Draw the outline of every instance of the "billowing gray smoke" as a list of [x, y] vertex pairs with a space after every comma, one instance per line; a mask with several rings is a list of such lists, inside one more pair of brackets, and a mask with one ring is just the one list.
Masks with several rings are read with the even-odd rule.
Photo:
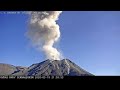
[[42, 11], [40, 12], [31, 12], [30, 15], [31, 15], [30, 18], [30, 29], [28, 31], [28, 37], [32, 40], [33, 44], [37, 47], [38, 50], [42, 50], [45, 54], [46, 55], [46, 59], [59, 60], [60, 60], [61, 56], [60, 52], [54, 47], [54, 43], [58, 41], [60, 37], [60, 33], [59, 26], [56, 22], [56, 19], [57, 21], [60, 14], [63, 11]]

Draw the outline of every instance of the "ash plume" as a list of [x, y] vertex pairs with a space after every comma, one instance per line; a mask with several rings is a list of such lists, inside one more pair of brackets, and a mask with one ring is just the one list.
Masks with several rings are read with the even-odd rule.
[[57, 42], [59, 40], [60, 36], [60, 32], [59, 25], [55, 22], [57, 21], [60, 14], [61, 13], [63, 12], [61, 11], [41, 11], [39, 12], [31, 12], [30, 15], [30, 19], [29, 23], [30, 27], [27, 33], [28, 36], [32, 42], [38, 50], [42, 50], [45, 53], [46, 59], [59, 60], [61, 59], [61, 54], [54, 46], [55, 42]]

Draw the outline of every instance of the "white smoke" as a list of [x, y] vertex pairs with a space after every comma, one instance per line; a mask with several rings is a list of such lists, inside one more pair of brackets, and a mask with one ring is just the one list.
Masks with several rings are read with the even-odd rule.
[[28, 31], [28, 37], [32, 40], [33, 44], [37, 47], [37, 49], [41, 50], [45, 53], [46, 57], [46, 59], [59, 60], [61, 59], [61, 55], [59, 51], [53, 46], [55, 42], [57, 42], [58, 41], [60, 37], [60, 33], [59, 26], [56, 22], [57, 21], [60, 14], [61, 13], [63, 12], [61, 11], [42, 11], [40, 12], [31, 12], [30, 15], [30, 29]]

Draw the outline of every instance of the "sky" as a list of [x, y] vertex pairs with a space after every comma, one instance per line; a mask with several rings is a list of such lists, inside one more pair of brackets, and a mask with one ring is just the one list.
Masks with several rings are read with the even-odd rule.
[[[120, 75], [120, 11], [63, 11], [59, 18], [60, 19], [56, 22], [58, 23], [60, 27], [61, 37], [59, 43], [57, 44], [59, 49], [62, 53], [64, 57], [69, 59], [85, 70], [95, 75]], [[29, 15], [25, 14], [26, 13], [16, 14], [12, 13], [14, 14], [0, 12], [0, 63], [4, 63], [11, 64], [17, 66], [24, 66], [28, 67], [32, 64], [41, 62], [45, 60], [44, 54], [33, 47], [31, 43], [28, 39], [26, 35], [27, 30], [29, 29], [28, 26]]]

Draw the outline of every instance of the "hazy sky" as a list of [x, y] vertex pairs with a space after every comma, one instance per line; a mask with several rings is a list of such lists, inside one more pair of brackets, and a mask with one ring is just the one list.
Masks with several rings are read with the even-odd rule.
[[[57, 21], [60, 26], [61, 34], [61, 38], [58, 47], [63, 53], [64, 57], [69, 59], [84, 69], [93, 74], [98, 75], [120, 75], [120, 12], [118, 11], [63, 11], [63, 12], [60, 16], [59, 20]], [[28, 26], [28, 15], [24, 14], [4, 14], [0, 13], [0, 63], [6, 63], [14, 65], [23, 66], [30, 66], [31, 64], [40, 62], [44, 60], [44, 57], [42, 52], [40, 52], [34, 48], [32, 46], [25, 34], [27, 32]]]

